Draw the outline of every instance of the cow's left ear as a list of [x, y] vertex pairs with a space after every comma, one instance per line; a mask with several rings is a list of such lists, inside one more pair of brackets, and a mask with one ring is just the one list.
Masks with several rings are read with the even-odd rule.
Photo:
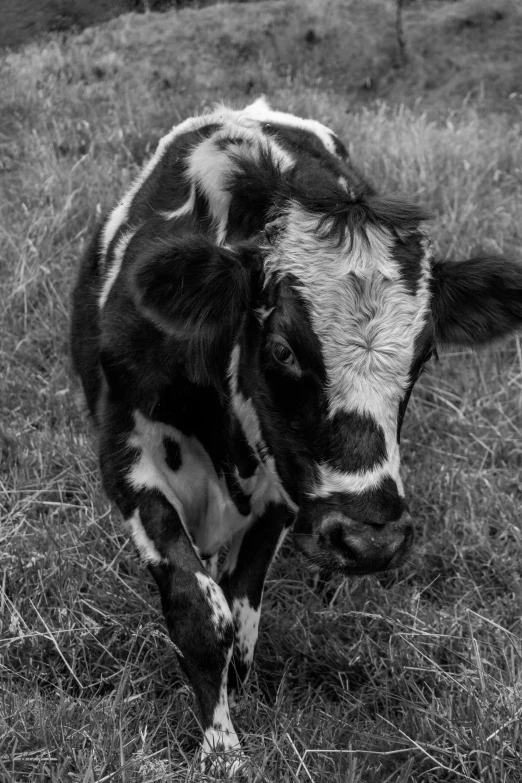
[[522, 327], [522, 265], [503, 256], [482, 256], [458, 262], [434, 262], [432, 269], [432, 311], [435, 330], [436, 342], [441, 345], [479, 346], [503, 337]]
[[166, 335], [173, 339], [172, 348], [183, 364], [191, 380], [200, 384], [217, 383], [224, 373], [229, 357], [230, 345], [254, 296], [261, 263], [259, 249], [253, 242], [242, 242], [232, 247], [218, 246], [202, 235], [189, 234], [150, 246], [149, 252], [141, 256], [135, 265], [131, 277], [134, 300], [140, 312], [153, 322]]

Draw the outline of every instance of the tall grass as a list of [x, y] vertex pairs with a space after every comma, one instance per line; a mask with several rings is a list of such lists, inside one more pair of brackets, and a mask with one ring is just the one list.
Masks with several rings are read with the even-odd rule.
[[[2, 60], [0, 277], [1, 476], [0, 481], [0, 779], [8, 781], [94, 781], [205, 780], [191, 763], [200, 738], [191, 693], [178, 673], [153, 586], [139, 564], [99, 486], [93, 439], [67, 362], [68, 297], [75, 268], [95, 218], [117, 198], [167, 125], [221, 97], [245, 103], [236, 65], [215, 53], [190, 74], [184, 68], [194, 41], [213, 22], [213, 39], [241, 13], [236, 6], [171, 17], [180, 82], [165, 87], [163, 69], [153, 76], [168, 44], [167, 16], [141, 21], [139, 29], [128, 19], [64, 42], [32, 47]], [[480, 353], [450, 352], [421, 381], [409, 409], [402, 442], [405, 481], [417, 527], [417, 547], [400, 574], [340, 580], [315, 588], [303, 563], [288, 545], [269, 576], [255, 674], [234, 718], [252, 761], [252, 780], [369, 783], [456, 781], [516, 783], [521, 779], [522, 535], [519, 522], [521, 449], [522, 351], [518, 338]], [[479, 115], [469, 102], [436, 121], [420, 111], [381, 103], [366, 109], [299, 73], [282, 72], [262, 51], [254, 56], [274, 106], [325, 121], [347, 141], [354, 160], [380, 188], [425, 204], [433, 212], [432, 233], [441, 257], [466, 257], [476, 249], [521, 253], [522, 137], [514, 116]], [[207, 86], [202, 82], [215, 61], [220, 66]], [[252, 24], [251, 9], [244, 9], [244, 25]]]

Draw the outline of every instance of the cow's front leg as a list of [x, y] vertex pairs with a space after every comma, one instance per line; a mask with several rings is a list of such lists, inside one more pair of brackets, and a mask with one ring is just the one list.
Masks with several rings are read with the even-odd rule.
[[202, 768], [216, 775], [225, 773], [230, 776], [236, 773], [244, 763], [238, 738], [230, 719], [227, 692], [228, 669], [232, 655], [234, 631], [231, 612], [221, 588], [209, 577], [201, 563], [175, 509], [156, 491], [144, 491], [141, 495], [138, 507], [131, 520], [134, 539], [158, 585], [167, 626], [182, 668], [190, 680], [200, 707], [203, 731]]
[[277, 551], [294, 519], [294, 513], [286, 507], [278, 505], [270, 505], [265, 512], [244, 535], [238, 553], [232, 551], [220, 584], [231, 608], [234, 630], [234, 651], [228, 675], [228, 685], [231, 696], [235, 696], [247, 679], [251, 669], [257, 642], [262, 599], [266, 575]]

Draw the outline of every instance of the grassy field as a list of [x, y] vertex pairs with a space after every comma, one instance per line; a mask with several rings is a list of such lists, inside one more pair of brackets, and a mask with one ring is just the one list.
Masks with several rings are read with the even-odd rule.
[[[522, 16], [515, 2], [464, 2], [411, 7], [405, 18], [411, 61], [405, 70], [394, 67], [393, 4], [385, 0], [282, 1], [123, 17], [74, 37], [29, 46], [0, 59], [0, 286], [0, 780], [9, 783], [87, 783], [204, 780], [192, 763], [200, 739], [192, 695], [179, 675], [151, 580], [141, 567], [100, 489], [94, 443], [68, 363], [68, 300], [75, 267], [97, 216], [112, 204], [169, 125], [221, 98], [240, 106], [265, 91], [275, 107], [322, 120], [337, 131], [368, 178], [383, 189], [426, 205], [433, 212], [432, 233], [441, 255], [462, 258], [480, 247], [520, 255], [522, 190], [521, 61], [515, 42], [522, 34]], [[339, 580], [315, 590], [305, 565], [288, 545], [269, 575], [255, 673], [233, 717], [252, 761], [252, 780], [276, 783], [458, 783], [519, 783], [522, 778], [522, 531], [518, 515], [522, 496], [522, 344], [518, 338], [480, 353], [449, 353], [421, 381], [409, 407], [403, 438], [404, 477], [416, 523], [416, 550], [399, 574]]]

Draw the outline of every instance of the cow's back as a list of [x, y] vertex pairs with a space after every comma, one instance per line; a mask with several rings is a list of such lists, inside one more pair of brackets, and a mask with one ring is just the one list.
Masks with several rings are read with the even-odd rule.
[[193, 232], [207, 235], [219, 244], [255, 235], [264, 228], [278, 195], [285, 194], [286, 182], [291, 179], [316, 193], [322, 182], [324, 188], [342, 178], [348, 188], [370, 190], [349, 163], [346, 149], [332, 131], [317, 122], [270, 110], [260, 99], [242, 112], [221, 108], [210, 114], [190, 119], [175, 128], [160, 141], [156, 152], [105, 222], [100, 239], [100, 251], [103, 268], [103, 283], [100, 294], [100, 307], [104, 306], [119, 273], [132, 256], [126, 251], [138, 233], [152, 244], [160, 236]]

